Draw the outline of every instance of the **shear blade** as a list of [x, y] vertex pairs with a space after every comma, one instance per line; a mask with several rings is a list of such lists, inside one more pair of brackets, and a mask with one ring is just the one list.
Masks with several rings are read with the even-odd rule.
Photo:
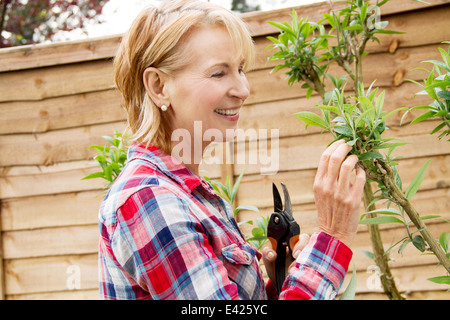
[[273, 192], [274, 208], [274, 212], [281, 212], [283, 209], [282, 201], [279, 193], [277, 188], [275, 184], [273, 182]]
[[291, 217], [293, 216], [292, 211], [292, 207], [290, 198], [289, 193], [287, 189], [287, 188], [284, 183], [281, 183], [283, 189], [285, 202], [284, 211]]

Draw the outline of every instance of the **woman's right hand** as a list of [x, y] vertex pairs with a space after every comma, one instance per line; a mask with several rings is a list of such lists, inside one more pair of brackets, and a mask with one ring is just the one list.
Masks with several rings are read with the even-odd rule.
[[366, 177], [364, 170], [360, 167], [356, 167], [356, 176], [353, 184], [350, 180], [358, 159], [356, 155], [347, 156], [352, 147], [340, 139], [328, 147], [321, 157], [315, 179], [313, 188], [316, 205], [318, 213], [318, 221], [320, 230], [338, 239], [348, 246], [350, 246], [356, 233], [360, 214], [359, 210]]

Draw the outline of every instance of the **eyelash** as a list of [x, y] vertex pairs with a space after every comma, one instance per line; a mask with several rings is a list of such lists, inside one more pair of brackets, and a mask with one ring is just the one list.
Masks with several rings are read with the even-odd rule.
[[[226, 75], [226, 72], [222, 71], [215, 73], [211, 76], [213, 77], [218, 78], [220, 78]], [[239, 67], [238, 71], [239, 71], [240, 74], [244, 74], [245, 72], [243, 67]]]

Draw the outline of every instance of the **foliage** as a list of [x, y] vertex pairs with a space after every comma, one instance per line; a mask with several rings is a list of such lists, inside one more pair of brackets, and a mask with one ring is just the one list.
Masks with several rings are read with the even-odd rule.
[[89, 179], [100, 178], [105, 179], [107, 182], [104, 188], [108, 189], [116, 179], [121, 172], [127, 159], [127, 148], [129, 143], [122, 133], [118, 132], [114, 132], [114, 137], [106, 136], [101, 137], [104, 139], [111, 145], [109, 146], [93, 145], [88, 148], [91, 149], [96, 149], [98, 154], [94, 158], [103, 170], [90, 174], [82, 179], [84, 180]]
[[[278, 38], [268, 37], [273, 43], [270, 47], [276, 51], [269, 60], [279, 60], [284, 62], [274, 67], [274, 72], [287, 68], [286, 73], [289, 85], [299, 81], [307, 91], [306, 96], [310, 97], [315, 90], [321, 97], [323, 102], [315, 106], [316, 112], [299, 112], [294, 114], [308, 126], [316, 126], [331, 134], [334, 140], [343, 139], [352, 147], [351, 153], [357, 155], [359, 159], [358, 165], [364, 169], [368, 178], [365, 190], [366, 206], [368, 210], [361, 220], [362, 224], [375, 225], [382, 223], [400, 223], [405, 226], [408, 236], [398, 242], [401, 248], [411, 243], [422, 252], [431, 250], [450, 273], [450, 262], [422, 222], [426, 219], [437, 218], [437, 216], [421, 217], [412, 205], [410, 201], [422, 182], [429, 161], [421, 168], [405, 193], [397, 167], [399, 156], [394, 156], [394, 150], [407, 143], [399, 139], [382, 137], [387, 129], [386, 120], [394, 113], [408, 108], [400, 108], [388, 114], [383, 111], [385, 93], [373, 88], [373, 82], [366, 92], [363, 82], [362, 59], [367, 54], [364, 50], [367, 42], [371, 40], [378, 41], [376, 33], [399, 33], [395, 31], [385, 30], [388, 21], [377, 21], [379, 9], [387, 0], [371, 5], [366, 0], [344, 1], [348, 7], [324, 15], [324, 19], [315, 24], [305, 19], [299, 20], [294, 10], [292, 16], [292, 23], [270, 23], [281, 31]], [[447, 95], [442, 88], [449, 80], [435, 69], [436, 77], [430, 77], [425, 87], [426, 92], [445, 99]], [[329, 63], [336, 63], [346, 72], [346, 76], [338, 77], [327, 73]], [[353, 94], [346, 96], [345, 87], [349, 81], [347, 75], [353, 82]], [[387, 209], [376, 210], [373, 205], [380, 200], [386, 201]], [[326, 92], [324, 83], [326, 78], [330, 79], [334, 87]], [[375, 193], [371, 191], [370, 181], [376, 182], [379, 188]], [[374, 236], [372, 243], [383, 251], [383, 247]], [[331, 27], [330, 33], [325, 33], [323, 23], [328, 23]], [[447, 54], [441, 48], [444, 60], [448, 63]], [[414, 232], [409, 231], [411, 223], [418, 229]], [[446, 67], [443, 63], [431, 61], [435, 65]], [[379, 257], [378, 262], [384, 260], [383, 264], [388, 265], [384, 257]], [[331, 45], [330, 39], [334, 39], [335, 46]], [[436, 93], [436, 87], [443, 90]], [[443, 115], [436, 112], [432, 115]], [[391, 207], [396, 206], [398, 210]]]
[[78, 28], [83, 29], [88, 21], [101, 22], [99, 16], [102, 12], [104, 5], [110, 0], [72, 0], [68, 1], [52, 0], [4, 0], [0, 2], [0, 48], [5, 47], [24, 45], [37, 43], [52, 39], [57, 31], [70, 31]]
[[[417, 106], [410, 109], [410, 110], [419, 109], [429, 110], [428, 111], [417, 117], [411, 122], [412, 124], [432, 118], [440, 119], [442, 122], [431, 131], [431, 134], [437, 133], [443, 129], [445, 129], [438, 135], [439, 139], [450, 134], [450, 45], [448, 51], [438, 47], [442, 57], [442, 61], [434, 60], [428, 60], [423, 63], [429, 63], [433, 66], [431, 70], [420, 68], [415, 70], [422, 70], [428, 73], [428, 76], [423, 81], [423, 85], [413, 80], [409, 80], [419, 85], [423, 90], [416, 94], [423, 95], [427, 95], [433, 99], [433, 102], [427, 106]], [[450, 43], [449, 40], [443, 43]]]
[[[358, 0], [356, 1], [344, 1], [349, 6], [340, 10], [337, 14], [333, 11], [329, 14], [324, 14], [324, 19], [316, 23], [304, 18], [299, 20], [296, 11], [292, 11], [292, 24], [287, 23], [267, 22], [282, 31], [278, 38], [268, 37], [273, 43], [272, 48], [277, 50], [269, 59], [270, 61], [279, 60], [284, 62], [274, 67], [273, 73], [285, 68], [289, 69], [286, 73], [289, 85], [295, 82], [303, 82], [302, 88], [307, 89], [307, 98], [315, 91], [327, 102], [325, 94], [324, 76], [330, 77], [336, 88], [341, 88], [345, 78], [338, 78], [326, 73], [328, 67], [331, 62], [337, 62], [350, 76], [357, 84], [361, 79], [353, 65], [359, 66], [358, 62], [366, 55], [364, 51], [366, 43], [370, 40], [379, 41], [376, 35], [380, 33], [402, 33], [397, 31], [385, 30], [388, 21], [378, 21], [380, 7], [385, 4], [387, 0], [382, 1], [374, 5], [369, 5], [367, 1]], [[329, 39], [333, 39], [338, 43], [334, 46], [329, 46]], [[326, 34], [325, 21], [332, 27]]]
[[352, 276], [348, 285], [339, 299], [340, 300], [354, 300], [354, 296], [355, 297], [357, 283], [356, 270], [355, 266], [353, 266]]
[[247, 1], [245, 0], [232, 0], [231, 3], [231, 10], [234, 11], [243, 13], [248, 12], [254, 11], [258, 11], [260, 10], [260, 6], [259, 5], [255, 5], [255, 6], [247, 4]]

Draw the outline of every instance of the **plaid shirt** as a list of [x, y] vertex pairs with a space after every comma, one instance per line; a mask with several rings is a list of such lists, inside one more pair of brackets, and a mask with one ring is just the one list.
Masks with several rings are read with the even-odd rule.
[[[99, 217], [100, 236], [99, 257], [99, 282], [100, 298], [105, 299], [233, 299], [257, 300], [278, 298], [270, 281], [265, 287], [259, 264], [261, 254], [246, 242], [234, 218], [230, 205], [216, 194], [210, 184], [202, 178], [195, 175], [175, 159], [152, 146], [132, 145], [129, 150], [127, 164], [109, 191], [100, 208]], [[280, 299], [331, 299], [336, 296], [346, 272], [352, 253], [345, 245], [324, 233], [315, 233], [308, 246], [297, 259], [296, 269], [287, 276]]]

